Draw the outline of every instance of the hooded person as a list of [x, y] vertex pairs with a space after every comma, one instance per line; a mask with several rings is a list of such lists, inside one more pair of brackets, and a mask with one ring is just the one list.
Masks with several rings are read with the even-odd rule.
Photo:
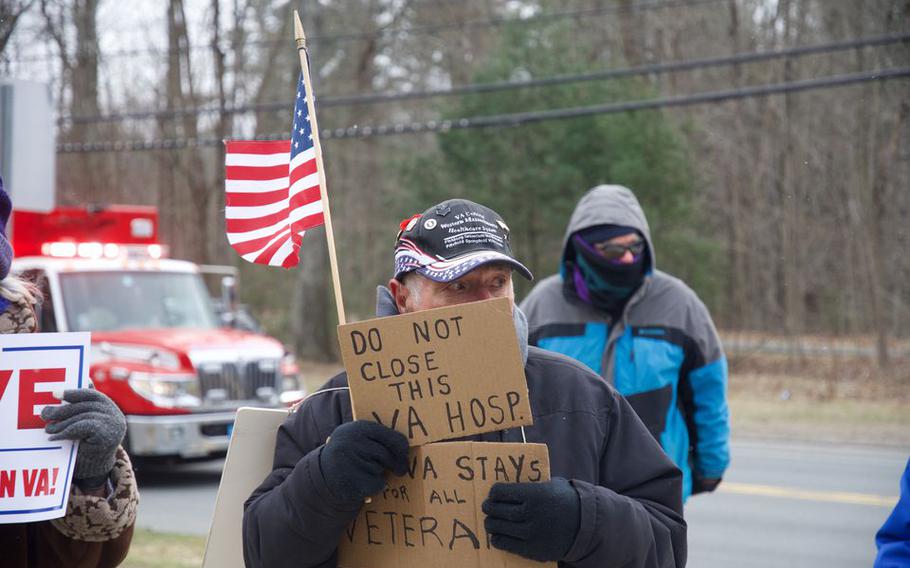
[[623, 186], [603, 185], [591, 189], [579, 200], [565, 232], [560, 272], [539, 282], [520, 305], [528, 319], [530, 344], [572, 357], [587, 366], [623, 394], [665, 451], [683, 472], [683, 500], [692, 494], [716, 489], [729, 463], [729, 413], [726, 400], [727, 364], [714, 324], [704, 304], [688, 286], [680, 280], [656, 269], [656, 258], [645, 214], [633, 193]]
[[[649, 567], [683, 567], [686, 560], [686, 526], [682, 516], [681, 475], [626, 402], [611, 386], [572, 359], [527, 346], [527, 326], [519, 308], [512, 306], [527, 382], [534, 425], [469, 436], [463, 439], [484, 442], [532, 442], [548, 444], [552, 480], [540, 483], [496, 483], [483, 501], [484, 523], [472, 545], [479, 548], [485, 530], [492, 546], [537, 561], [557, 561], [560, 567], [599, 568], [604, 566]], [[339, 542], [364, 505], [364, 499], [383, 490], [387, 472], [403, 475], [407, 470], [408, 440], [401, 434], [375, 422], [353, 421], [346, 374], [341, 373], [304, 401], [279, 428], [272, 471], [246, 502], [243, 523], [244, 558], [248, 568], [336, 567]], [[512, 272], [530, 279], [532, 274], [512, 255], [509, 227], [495, 211], [467, 200], [453, 198], [403, 221], [396, 239], [393, 278], [378, 290], [377, 315], [381, 317], [498, 297], [514, 299]], [[471, 546], [465, 538], [454, 545]]]
[[[66, 439], [80, 441], [73, 471], [73, 482], [65, 516], [47, 521], [0, 524], [0, 546], [3, 568], [112, 568], [121, 564], [127, 555], [132, 537], [139, 499], [135, 477], [127, 454], [119, 445], [125, 433], [126, 422], [122, 413], [107, 396], [91, 388], [65, 390], [62, 397], [66, 404], [43, 407], [40, 415], [47, 423], [45, 430], [52, 440]], [[31, 285], [9, 274], [13, 253], [6, 236], [6, 227], [11, 211], [11, 203], [0, 178], [0, 334], [37, 332], [39, 292]]]

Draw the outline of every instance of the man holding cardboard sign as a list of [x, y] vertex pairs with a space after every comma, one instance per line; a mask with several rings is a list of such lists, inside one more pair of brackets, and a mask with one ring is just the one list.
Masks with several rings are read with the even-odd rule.
[[[665, 455], [625, 400], [589, 370], [565, 357], [527, 346], [527, 327], [521, 312], [513, 306], [512, 270], [530, 279], [530, 272], [512, 256], [508, 227], [496, 212], [463, 199], [445, 201], [402, 223], [396, 246], [394, 279], [380, 293], [376, 315], [423, 314], [426, 310], [507, 297], [527, 386], [526, 394], [512, 388], [497, 399], [479, 397], [472, 416], [470, 401], [459, 410], [451, 399], [444, 425], [478, 422], [483, 433], [464, 436], [469, 442], [546, 443], [552, 480], [534, 473], [518, 453], [495, 455], [454, 451], [433, 460], [414, 451], [408, 456], [409, 437], [415, 443], [449, 438], [458, 431], [437, 433], [418, 411], [417, 399], [440, 397], [459, 386], [442, 372], [443, 357], [428, 347], [413, 359], [382, 356], [382, 329], [372, 336], [375, 360], [361, 363], [351, 381], [386, 381], [386, 388], [414, 407], [417, 418], [402, 416], [392, 429], [393, 415], [353, 417], [347, 374], [340, 374], [290, 416], [278, 433], [273, 470], [247, 502], [244, 518], [244, 554], [248, 567], [305, 566], [346, 566], [339, 558], [339, 543], [358, 534], [380, 545], [380, 539], [398, 537], [404, 545], [436, 547], [439, 566], [458, 566], [448, 555], [464, 547], [479, 549], [491, 546], [529, 559], [580, 568], [610, 566], [684, 566], [686, 557], [686, 528], [682, 516], [680, 472]], [[407, 515], [358, 524], [365, 499], [382, 492], [403, 500], [407, 484], [395, 487], [385, 481], [389, 475], [438, 479], [453, 474], [463, 480], [482, 476], [494, 485], [482, 501], [483, 530], [465, 520], [442, 528]], [[469, 305], [463, 314], [433, 319], [415, 339], [452, 338], [469, 319]], [[463, 357], [492, 358], [498, 348], [510, 357], [513, 346], [489, 345], [486, 352], [466, 353]], [[443, 487], [435, 495], [457, 506], [465, 497]], [[372, 337], [367, 327], [362, 346], [350, 348], [365, 353]], [[480, 377], [493, 386], [501, 380], [498, 373]], [[448, 463], [444, 475], [435, 464]]]

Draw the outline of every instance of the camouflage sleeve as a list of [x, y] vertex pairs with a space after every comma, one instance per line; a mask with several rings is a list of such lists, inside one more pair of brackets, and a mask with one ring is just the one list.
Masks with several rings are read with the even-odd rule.
[[113, 492], [108, 498], [83, 494], [74, 483], [69, 499], [65, 516], [51, 521], [52, 525], [65, 536], [71, 539], [90, 542], [103, 542], [118, 538], [127, 528], [132, 527], [135, 522], [139, 501], [139, 495], [133, 470], [128, 455], [120, 446], [117, 451], [116, 460], [110, 476], [114, 487]]

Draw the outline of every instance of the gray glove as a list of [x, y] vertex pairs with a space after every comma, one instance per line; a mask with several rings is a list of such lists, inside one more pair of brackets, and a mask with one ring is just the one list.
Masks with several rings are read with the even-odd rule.
[[102, 393], [94, 389], [85, 388], [65, 390], [63, 400], [71, 404], [47, 406], [41, 411], [41, 417], [48, 423], [44, 430], [50, 435], [50, 440], [80, 440], [73, 476], [74, 480], [101, 479], [99, 485], [103, 484], [115, 463], [116, 451], [124, 437], [126, 429], [126, 418], [112, 400]]

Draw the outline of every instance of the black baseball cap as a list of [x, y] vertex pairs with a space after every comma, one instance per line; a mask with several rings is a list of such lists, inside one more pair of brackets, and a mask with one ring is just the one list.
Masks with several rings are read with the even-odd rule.
[[395, 248], [394, 278], [398, 279], [405, 274], [413, 271], [437, 282], [449, 282], [457, 279], [481, 265], [496, 262], [506, 263], [527, 279], [532, 280], [533, 276], [527, 267], [514, 258], [510, 243], [510, 230], [499, 214], [489, 208], [466, 199], [450, 199], [434, 206], [402, 222]]

